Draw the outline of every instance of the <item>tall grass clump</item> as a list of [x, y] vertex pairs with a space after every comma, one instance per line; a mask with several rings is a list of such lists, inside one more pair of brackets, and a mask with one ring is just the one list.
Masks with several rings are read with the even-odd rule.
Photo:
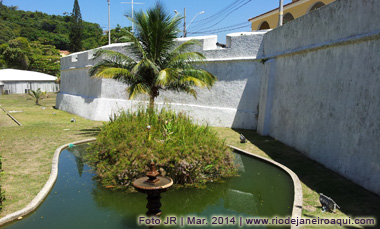
[[87, 158], [95, 170], [100, 181], [105, 186], [120, 188], [128, 188], [134, 179], [145, 175], [148, 168], [147, 165], [153, 160], [160, 169], [161, 174], [171, 177], [175, 184], [190, 186], [199, 186], [211, 180], [215, 180], [236, 174], [236, 169], [233, 162], [233, 156], [230, 150], [208, 126], [200, 126], [193, 123], [188, 116], [182, 113], [176, 114], [173, 110], [162, 109], [162, 111], [140, 108], [136, 112], [127, 111], [111, 118], [109, 123], [104, 125], [94, 144], [88, 150]]

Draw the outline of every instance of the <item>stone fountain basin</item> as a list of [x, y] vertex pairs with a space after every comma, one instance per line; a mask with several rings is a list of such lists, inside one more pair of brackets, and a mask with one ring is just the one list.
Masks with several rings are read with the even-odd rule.
[[159, 181], [155, 183], [151, 183], [147, 182], [149, 178], [148, 177], [144, 177], [136, 179], [133, 183], [134, 187], [140, 192], [146, 193], [152, 191], [159, 191], [157, 190], [165, 191], [171, 186], [173, 185], [173, 180], [170, 178], [168, 177], [158, 176], [156, 177], [160, 180]]

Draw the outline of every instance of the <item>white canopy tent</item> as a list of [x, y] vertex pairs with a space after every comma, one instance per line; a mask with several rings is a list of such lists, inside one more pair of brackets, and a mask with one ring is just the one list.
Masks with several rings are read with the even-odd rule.
[[11, 69], [2, 69], [0, 72], [0, 94], [17, 94], [26, 93], [30, 90], [37, 90], [39, 87], [42, 91], [51, 92], [55, 92], [59, 91], [59, 86], [56, 82], [57, 77], [42, 73], [38, 72], [21, 70]]

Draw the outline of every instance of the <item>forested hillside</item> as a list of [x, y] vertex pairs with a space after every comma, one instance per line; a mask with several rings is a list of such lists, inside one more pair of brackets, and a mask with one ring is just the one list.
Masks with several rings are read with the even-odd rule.
[[[102, 30], [98, 24], [86, 22], [81, 20], [79, 25], [80, 33], [80, 47], [75, 50], [72, 44], [70, 46], [70, 32], [72, 32], [72, 13], [66, 13], [62, 16], [58, 15], [49, 15], [38, 11], [34, 12], [18, 10], [16, 6], [6, 6], [2, 4], [2, 0], [0, 0], [0, 69], [5, 68], [10, 68], [36, 71], [46, 73], [51, 75], [60, 76], [60, 57], [59, 50], [79, 51], [96, 48], [108, 44], [108, 34], [103, 34]], [[111, 30], [111, 43], [123, 42], [123, 38], [131, 29], [131, 27], [122, 27], [118, 24], [117, 27]]]
[[[65, 15], [49, 15], [38, 11], [34, 12], [18, 10], [16, 6], [5, 6], [0, 1], [0, 45], [18, 37], [24, 37], [31, 41], [38, 41], [43, 44], [50, 45], [54, 45], [57, 49], [64, 50], [69, 50], [70, 17], [71, 18], [69, 13]], [[87, 50], [101, 46], [100, 45], [103, 31], [98, 24], [83, 21], [82, 25], [83, 27], [83, 48]]]

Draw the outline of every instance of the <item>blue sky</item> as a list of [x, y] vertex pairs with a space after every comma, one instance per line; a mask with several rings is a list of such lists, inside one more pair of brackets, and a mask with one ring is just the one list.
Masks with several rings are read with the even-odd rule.
[[[226, 34], [236, 32], [250, 31], [250, 23], [248, 23], [248, 19], [278, 7], [279, 5], [279, 0], [161, 0], [169, 13], [175, 14], [174, 9], [182, 15], [186, 7], [186, 17], [188, 36], [217, 35], [219, 42], [225, 42], [225, 38]], [[61, 15], [65, 12], [71, 12], [73, 7], [74, 0], [3, 0], [3, 4], [9, 5], [18, 6], [20, 10], [29, 11], [39, 11], [50, 14]], [[101, 26], [103, 30], [108, 30], [108, 5], [107, 0], [78, 0], [82, 15], [82, 19], [91, 22], [97, 23]], [[123, 2], [131, 2], [131, 0], [110, 0], [111, 4], [111, 28], [115, 28], [118, 23], [122, 26], [130, 26], [131, 22], [123, 15], [127, 14], [131, 14], [131, 4], [120, 3]], [[143, 4], [134, 4], [134, 11], [145, 10], [151, 7], [155, 4], [156, 0], [134, 0], [135, 3], [145, 3]], [[292, 1], [290, 0], [284, 0], [284, 5]], [[189, 26], [189, 24], [195, 15], [197, 16]], [[197, 14], [203, 10], [204, 14]]]

